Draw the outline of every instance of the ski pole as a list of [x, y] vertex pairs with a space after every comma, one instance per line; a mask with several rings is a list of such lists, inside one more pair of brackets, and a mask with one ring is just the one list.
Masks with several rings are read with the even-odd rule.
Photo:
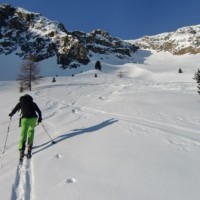
[[6, 138], [4, 146], [2, 153], [3, 155], [5, 152], [6, 145], [7, 143], [8, 135], [10, 127], [11, 121], [12, 118], [10, 117], [9, 123], [7, 131]]
[[55, 144], [56, 143], [51, 137], [46, 129], [43, 124], [42, 122], [41, 124], [46, 133], [50, 139], [52, 144]]

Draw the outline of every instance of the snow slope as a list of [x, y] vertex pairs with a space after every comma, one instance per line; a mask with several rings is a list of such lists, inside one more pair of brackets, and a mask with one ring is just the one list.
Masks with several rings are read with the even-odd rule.
[[[145, 51], [139, 51], [136, 56], [137, 63], [119, 65], [103, 64], [103, 72], [98, 72], [98, 78], [93, 77], [96, 71], [92, 70], [70, 77], [57, 77], [55, 83], [51, 83], [52, 77], [44, 78], [30, 93], [43, 112], [43, 123], [48, 133], [56, 143], [52, 145], [51, 140], [41, 125], [36, 127], [33, 156], [30, 162], [26, 160], [22, 166], [18, 167], [18, 154], [17, 147], [20, 129], [18, 127], [18, 114], [12, 117], [5, 153], [3, 153], [9, 122], [8, 114], [17, 102], [20, 96], [16, 81], [0, 81], [0, 88], [1, 101], [0, 108], [1, 112], [0, 119], [0, 146], [1, 150], [0, 159], [0, 196], [5, 200], [25, 199], [40, 200], [52, 200], [56, 199], [63, 200], [141, 200], [198, 200], [200, 196], [199, 186], [200, 182], [200, 158], [200, 113], [198, 109], [200, 100], [193, 77], [198, 68], [199, 55], [186, 55], [178, 57], [167, 53], [150, 52], [141, 63], [141, 56]], [[182, 74], [177, 73], [179, 68], [183, 70]], [[123, 78], [118, 77], [120, 72]]]
[[134, 40], [128, 40], [126, 41], [136, 45], [137, 46], [149, 49], [153, 49], [159, 51], [165, 51], [170, 52], [175, 55], [182, 55], [186, 53], [189, 53], [194, 54], [199, 53], [199, 47], [200, 25], [196, 25], [192, 26], [188, 26], [177, 29], [175, 32], [167, 32], [151, 36], [145, 36], [141, 38]]

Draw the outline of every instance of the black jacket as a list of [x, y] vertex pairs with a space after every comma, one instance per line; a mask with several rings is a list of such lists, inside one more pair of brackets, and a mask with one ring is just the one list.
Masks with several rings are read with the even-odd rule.
[[[12, 111], [12, 112], [8, 115], [12, 117], [17, 111], [21, 110], [22, 118], [26, 118], [39, 117], [37, 118], [42, 119], [42, 114], [39, 108], [35, 102], [31, 102], [33, 103], [27, 107], [25, 107], [21, 108], [21, 106], [20, 102], [19, 102]], [[37, 115], [36, 113], [37, 111]]]

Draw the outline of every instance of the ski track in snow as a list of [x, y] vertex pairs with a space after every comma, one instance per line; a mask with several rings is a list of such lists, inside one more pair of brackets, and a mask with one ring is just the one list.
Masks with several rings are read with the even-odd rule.
[[[61, 102], [57, 101], [47, 101], [46, 107], [46, 111], [49, 113], [45, 117], [45, 119], [55, 117], [61, 113], [63, 108], [71, 108], [71, 112], [74, 114], [78, 114], [82, 116], [79, 112], [85, 111], [89, 114], [100, 114], [112, 116], [116, 116], [119, 120], [133, 124], [143, 127], [142, 129], [146, 130], [142, 132], [147, 132], [146, 127], [149, 129], [154, 129], [153, 132], [158, 131], [164, 135], [167, 142], [182, 148], [185, 151], [190, 151], [190, 145], [196, 146], [200, 145], [200, 135], [198, 131], [194, 129], [189, 128], [185, 128], [177, 125], [172, 124], [173, 121], [170, 116], [165, 116], [164, 113], [159, 113], [168, 120], [168, 123], [160, 122], [154, 120], [142, 118], [137, 117], [137, 118], [132, 117], [121, 114], [113, 113], [79, 105], [79, 101], [82, 95], [76, 96], [76, 100], [71, 99], [72, 103], [67, 102], [62, 100]], [[111, 100], [118, 98], [121, 93], [124, 93], [124, 89], [130, 85], [126, 84], [120, 84], [117, 88], [111, 91], [107, 91], [104, 95], [100, 95], [97, 99], [102, 100]], [[91, 97], [91, 94], [88, 94], [87, 97]], [[189, 121], [194, 123], [194, 119]], [[157, 88], [159, 91], [161, 86]], [[183, 119], [175, 119], [181, 121]], [[131, 130], [130, 130], [130, 132], [136, 132]], [[107, 88], [110, 85], [106, 85]], [[175, 84], [176, 88], [178, 86]], [[131, 98], [130, 96], [126, 98]], [[111, 88], [113, 89], [113, 85]], [[166, 137], [166, 133], [168, 134]]]
[[31, 200], [32, 198], [31, 193], [32, 195], [32, 177], [31, 162], [30, 160], [24, 159], [23, 164], [19, 164], [16, 171], [15, 181], [13, 185], [12, 192], [11, 200]]
[[[169, 124], [165, 123], [142, 118], [136, 118], [138, 119], [129, 116], [113, 113], [107, 112], [100, 110], [87, 107], [80, 106], [82, 110], [86, 110], [87, 112], [100, 114], [114, 116], [119, 120], [127, 122], [129, 122], [132, 124], [140, 125], [144, 128], [145, 127], [147, 127], [151, 129], [157, 130], [164, 135], [168, 134], [169, 135], [165, 138], [168, 143], [176, 145], [180, 147], [185, 151], [190, 151], [190, 145], [199, 146], [200, 146], [200, 136], [199, 131], [189, 128], [184, 128], [173, 124]], [[145, 133], [146, 135], [146, 131], [145, 129]], [[131, 130], [128, 131], [132, 132]]]

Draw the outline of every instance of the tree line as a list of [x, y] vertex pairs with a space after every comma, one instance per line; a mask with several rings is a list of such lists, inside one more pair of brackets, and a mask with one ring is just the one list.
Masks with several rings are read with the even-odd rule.
[[[21, 92], [25, 91], [23, 90], [27, 90], [31, 91], [32, 89], [32, 84], [38, 84], [38, 83], [40, 79], [39, 73], [40, 75], [40, 70], [37, 63], [36, 64], [34, 56], [30, 55], [21, 65], [19, 69], [19, 72], [17, 80], [19, 81], [20, 91]], [[193, 79], [196, 80], [197, 84], [198, 92], [200, 95], [200, 70], [199, 68], [195, 74]], [[102, 71], [102, 67], [100, 61], [97, 61], [95, 64], [95, 69], [98, 70]], [[181, 73], [183, 73], [181, 68], [179, 68], [178, 72]], [[54, 77], [52, 82], [54, 82], [56, 81]], [[95, 74], [95, 77], [97, 77], [97, 74]]]

